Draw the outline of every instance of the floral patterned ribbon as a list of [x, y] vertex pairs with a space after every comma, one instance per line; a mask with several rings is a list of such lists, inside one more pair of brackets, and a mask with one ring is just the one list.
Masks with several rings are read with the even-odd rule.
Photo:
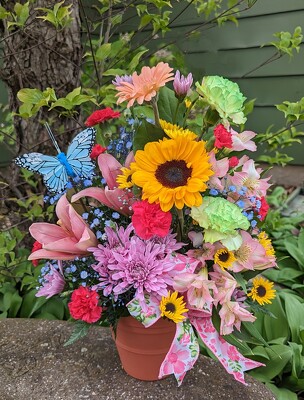
[[[212, 304], [207, 303], [204, 310], [189, 310], [188, 315], [188, 319], [176, 324], [176, 332], [169, 350], [165, 358], [160, 367], [159, 378], [170, 374], [174, 374], [180, 386], [187, 371], [191, 369], [195, 363], [199, 355], [199, 344], [193, 329], [194, 326], [197, 333], [206, 346], [209, 348], [222, 364], [228, 373], [233, 375], [236, 380], [246, 385], [244, 378], [244, 372], [251, 369], [264, 365], [264, 364], [245, 358], [234, 346], [226, 342], [219, 334], [214, 327], [211, 319], [212, 311]], [[159, 299], [146, 293], [145, 298], [148, 309], [144, 312], [141, 307], [138, 300], [134, 299], [128, 303], [127, 307], [131, 315], [144, 325], [146, 328], [152, 325], [162, 316], [159, 307]], [[176, 259], [178, 272], [193, 272], [197, 264], [197, 259], [194, 263], [189, 263], [189, 258], [180, 254]]]

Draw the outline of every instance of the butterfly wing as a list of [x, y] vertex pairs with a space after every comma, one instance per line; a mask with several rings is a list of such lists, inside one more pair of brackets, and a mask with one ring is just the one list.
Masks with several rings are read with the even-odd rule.
[[68, 162], [78, 177], [87, 178], [91, 177], [93, 170], [95, 166], [90, 157], [91, 150], [95, 141], [96, 134], [96, 130], [92, 128], [88, 128], [78, 134], [72, 141], [68, 149], [67, 154], [67, 158]]
[[49, 191], [59, 193], [64, 190], [65, 187], [68, 180], [68, 177], [65, 168], [56, 157], [52, 156], [44, 155], [40, 153], [28, 153], [30, 154], [25, 154], [16, 158], [15, 163], [19, 166], [33, 172], [37, 172], [43, 176], [43, 180], [45, 184]]

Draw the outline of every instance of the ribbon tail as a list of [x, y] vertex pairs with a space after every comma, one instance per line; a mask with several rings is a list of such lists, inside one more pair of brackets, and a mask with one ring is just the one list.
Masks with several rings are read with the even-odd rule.
[[214, 327], [211, 318], [195, 318], [191, 318], [191, 323], [195, 328], [198, 334], [204, 343], [218, 359], [224, 367], [228, 373], [233, 375], [236, 380], [246, 385], [247, 385], [244, 379], [244, 372], [251, 369], [266, 365], [249, 359], [248, 359], [239, 352], [236, 347], [226, 342], [219, 334]]
[[179, 387], [181, 385], [185, 375], [187, 371], [191, 369], [195, 363], [199, 355], [199, 345], [193, 329], [188, 319], [187, 320], [176, 324], [176, 333], [169, 350], [160, 368], [159, 379], [166, 375], [174, 374], [176, 379]]

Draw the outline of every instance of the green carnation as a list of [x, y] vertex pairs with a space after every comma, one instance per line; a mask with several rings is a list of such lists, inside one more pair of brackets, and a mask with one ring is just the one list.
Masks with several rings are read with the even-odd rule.
[[203, 198], [203, 203], [198, 207], [192, 207], [191, 212], [191, 216], [200, 226], [204, 228], [204, 238], [205, 242], [213, 243], [220, 240], [229, 250], [235, 250], [239, 248], [242, 242], [241, 237], [237, 230], [240, 229], [246, 230], [249, 228], [250, 224], [248, 220], [242, 213], [241, 209], [236, 204], [232, 203], [225, 199], [218, 197], [209, 197], [207, 196]]
[[244, 102], [246, 99], [240, 91], [239, 86], [235, 83], [225, 78], [218, 76], [208, 76], [203, 78], [202, 84], [196, 83], [197, 91], [219, 114], [224, 122], [229, 120], [237, 124], [243, 124], [247, 120], [243, 113], [244, 106]]

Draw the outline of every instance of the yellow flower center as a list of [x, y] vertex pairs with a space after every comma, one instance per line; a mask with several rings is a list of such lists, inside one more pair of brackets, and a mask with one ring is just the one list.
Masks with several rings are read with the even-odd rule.
[[241, 262], [245, 262], [249, 259], [251, 252], [251, 248], [247, 245], [242, 245], [239, 249], [234, 252], [236, 253], [234, 253], [237, 260]]
[[244, 186], [248, 188], [249, 190], [253, 191], [258, 187], [259, 183], [259, 181], [253, 178], [248, 178], [244, 181], [243, 186]]

